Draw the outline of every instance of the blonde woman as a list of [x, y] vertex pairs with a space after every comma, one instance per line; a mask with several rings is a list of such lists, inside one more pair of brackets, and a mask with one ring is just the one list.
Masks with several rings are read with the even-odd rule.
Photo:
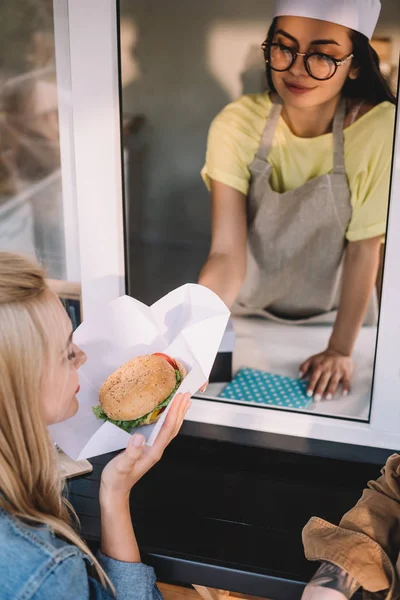
[[71, 325], [59, 300], [47, 287], [43, 272], [39, 266], [15, 254], [0, 252], [0, 574], [2, 599], [109, 599], [115, 597], [128, 600], [161, 598], [152, 569], [142, 564], [130, 516], [129, 495], [132, 487], [160, 458], [165, 448], [178, 432], [190, 403], [189, 395], [177, 396], [153, 448], [144, 447], [144, 436], [134, 435], [127, 449], [111, 461], [102, 472], [100, 491], [102, 530], [101, 552], [95, 557], [75, 530], [70, 507], [63, 497], [53, 444], [47, 432], [47, 425], [61, 421], [74, 415], [78, 408], [77, 392], [79, 388], [78, 370], [87, 357], [73, 342]]

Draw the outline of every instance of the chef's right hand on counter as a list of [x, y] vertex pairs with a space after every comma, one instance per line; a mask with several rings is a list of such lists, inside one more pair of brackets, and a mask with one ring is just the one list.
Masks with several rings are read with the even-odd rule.
[[329, 348], [323, 352], [313, 356], [303, 363], [300, 368], [301, 378], [308, 377], [309, 381], [307, 391], [307, 395], [314, 398], [315, 402], [320, 402], [324, 397], [328, 400], [332, 400], [337, 392], [340, 385], [344, 396], [349, 395], [351, 379], [354, 370], [354, 366], [352, 358]]
[[381, 241], [380, 236], [359, 242], [348, 243], [344, 263], [342, 289], [339, 306], [328, 348], [319, 354], [313, 356], [304, 362], [300, 367], [301, 377], [309, 377], [308, 395], [318, 401], [324, 399], [332, 400], [341, 385], [343, 395], [348, 394], [354, 369], [352, 357], [356, 340], [365, 318], [376, 281], [379, 265], [379, 256]]

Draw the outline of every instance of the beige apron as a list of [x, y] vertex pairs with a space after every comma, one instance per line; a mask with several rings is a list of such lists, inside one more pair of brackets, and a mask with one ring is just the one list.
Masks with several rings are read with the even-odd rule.
[[[352, 216], [351, 195], [345, 169], [344, 140], [344, 124], [346, 113], [346, 104], [344, 99], [339, 105], [334, 118], [333, 133], [334, 168], [332, 173], [315, 178], [294, 190], [281, 194], [274, 191], [270, 183], [272, 168], [267, 161], [282, 108], [281, 102], [274, 102], [256, 156], [250, 167], [251, 183], [247, 201], [248, 219], [248, 252], [246, 277], [233, 310], [236, 315], [261, 316], [285, 323], [331, 323], [335, 320], [340, 297], [344, 255], [346, 247], [346, 232]], [[377, 322], [377, 299], [374, 293], [365, 323], [371, 325]]]

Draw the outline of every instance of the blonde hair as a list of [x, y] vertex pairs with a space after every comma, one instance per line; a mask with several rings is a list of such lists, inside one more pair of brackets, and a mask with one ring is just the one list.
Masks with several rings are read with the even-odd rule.
[[78, 519], [72, 507], [62, 494], [63, 485], [59, 474], [54, 446], [44, 421], [41, 395], [44, 374], [59, 357], [59, 346], [57, 337], [49, 334], [50, 330], [60, 332], [59, 313], [57, 318], [57, 299], [47, 286], [44, 272], [39, 265], [26, 258], [8, 252], [0, 252], [0, 467], [0, 506], [17, 518], [29, 524], [49, 526], [54, 533], [77, 547], [91, 558], [101, 583], [113, 591], [111, 582], [92, 553], [73, 527], [73, 522], [78, 525]]

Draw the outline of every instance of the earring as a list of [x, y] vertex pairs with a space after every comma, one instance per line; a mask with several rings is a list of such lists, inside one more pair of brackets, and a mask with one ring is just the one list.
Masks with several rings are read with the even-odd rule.
[[359, 75], [359, 74], [358, 70], [354, 71], [351, 71], [348, 76], [349, 79], [354, 80], [358, 79]]

